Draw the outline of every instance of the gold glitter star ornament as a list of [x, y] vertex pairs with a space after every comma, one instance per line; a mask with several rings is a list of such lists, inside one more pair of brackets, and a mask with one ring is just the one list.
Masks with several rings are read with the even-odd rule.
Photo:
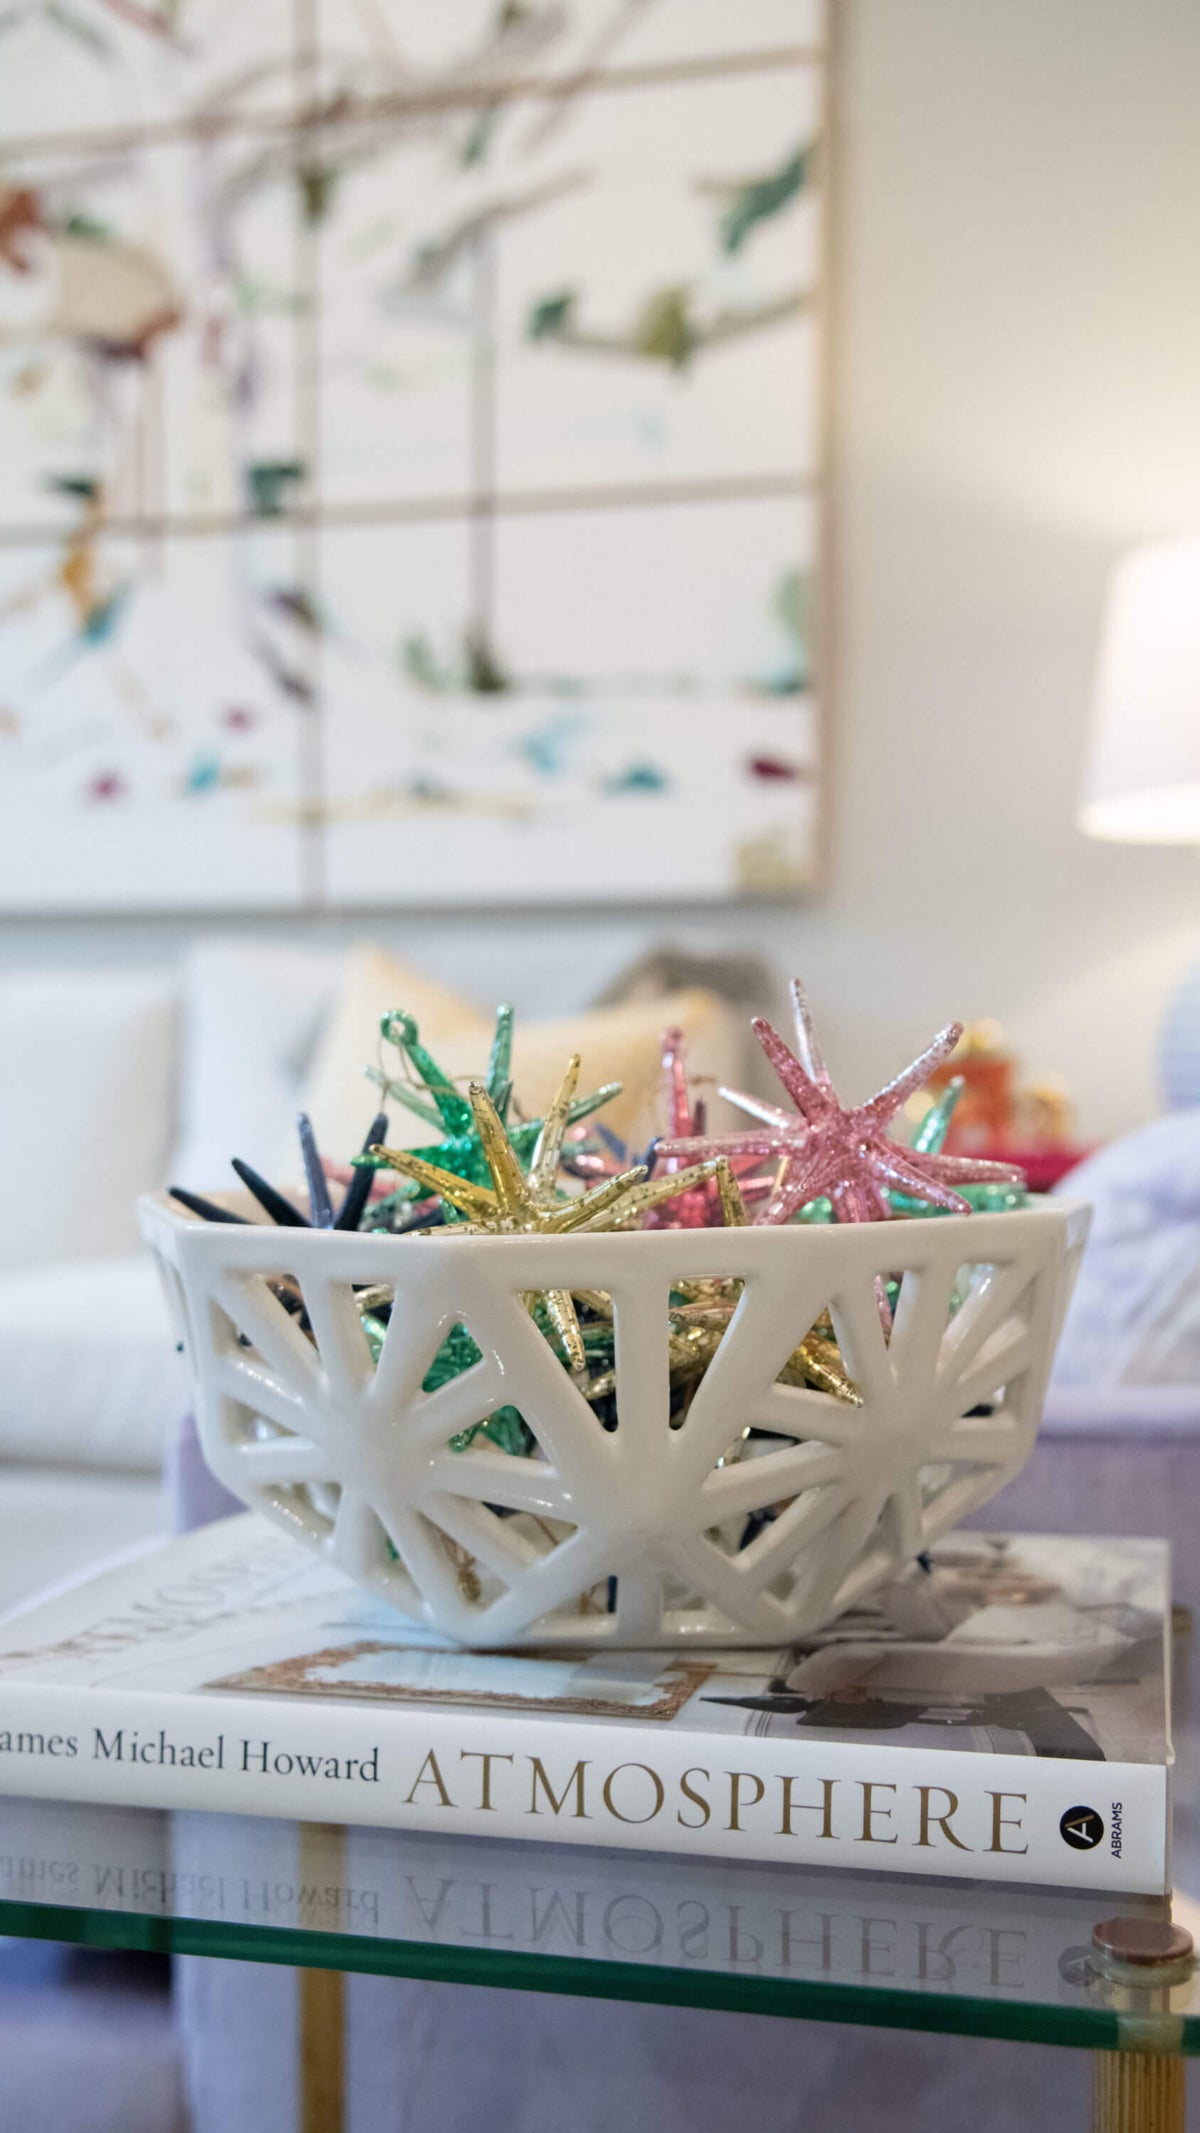
[[[526, 1177], [505, 1127], [483, 1084], [469, 1084], [469, 1101], [492, 1181], [491, 1188], [471, 1183], [407, 1151], [374, 1146], [371, 1155], [439, 1195], [463, 1219], [448, 1226], [446, 1235], [563, 1235], [575, 1232], [595, 1233], [627, 1227], [646, 1210], [719, 1174], [716, 1159], [698, 1164], [651, 1182], [644, 1165], [636, 1165], [587, 1192], [568, 1198], [559, 1191], [557, 1181], [561, 1149], [580, 1070], [580, 1054], [574, 1054], [546, 1115]], [[574, 1372], [587, 1367], [583, 1337], [569, 1290], [544, 1291], [540, 1298]], [[531, 1308], [539, 1300], [536, 1292], [527, 1299]]]

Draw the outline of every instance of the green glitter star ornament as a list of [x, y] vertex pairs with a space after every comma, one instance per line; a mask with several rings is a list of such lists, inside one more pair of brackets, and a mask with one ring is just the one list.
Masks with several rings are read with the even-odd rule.
[[[411, 1151], [424, 1162], [485, 1188], [490, 1182], [490, 1172], [471, 1101], [459, 1090], [422, 1043], [415, 1018], [401, 1009], [383, 1016], [380, 1035], [397, 1049], [406, 1067], [417, 1077], [417, 1083], [390, 1076], [380, 1066], [367, 1072], [386, 1095], [443, 1132], [446, 1138]], [[508, 1130], [513, 1150], [522, 1168], [530, 1165], [544, 1124], [543, 1119], [522, 1120], [508, 1128], [512, 1091], [513, 1009], [503, 1004], [497, 1010], [495, 1033], [483, 1089], [498, 1119]], [[565, 1124], [570, 1126], [588, 1117], [620, 1093], [620, 1083], [609, 1083], [583, 1096], [572, 1098]], [[425, 1194], [416, 1182], [377, 1202], [371, 1216], [372, 1226], [386, 1226], [392, 1213]], [[429, 1101], [418, 1093], [417, 1084], [428, 1093]], [[370, 1154], [360, 1160], [375, 1161]]]
[[[382, 1016], [380, 1028], [382, 1039], [396, 1048], [433, 1101], [427, 1102], [418, 1095], [413, 1082], [391, 1078], [380, 1068], [368, 1068], [368, 1074], [386, 1093], [428, 1123], [455, 1137], [473, 1133], [473, 1119], [470, 1103], [440, 1067], [421, 1040], [417, 1020], [405, 1010], [393, 1010]], [[502, 1003], [497, 1009], [495, 1031], [484, 1085], [501, 1118], [506, 1119], [511, 1096], [512, 1006]]]
[[[964, 1087], [964, 1078], [958, 1074], [951, 1079], [938, 1099], [929, 1107], [910, 1144], [915, 1152], [938, 1154], [943, 1149], [951, 1121]], [[969, 1183], [958, 1188], [974, 1212], [1000, 1212], [1027, 1206], [1029, 1194], [1023, 1182], [1014, 1181]], [[895, 1214], [920, 1218], [938, 1215], [941, 1211], [927, 1202], [891, 1189], [887, 1196]]]

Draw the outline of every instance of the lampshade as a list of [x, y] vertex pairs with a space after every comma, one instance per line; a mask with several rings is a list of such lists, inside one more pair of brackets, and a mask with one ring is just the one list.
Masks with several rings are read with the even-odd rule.
[[1109, 592], [1094, 690], [1090, 741], [1078, 824], [1088, 835], [1120, 842], [1200, 844], [1200, 536], [1149, 545], [1130, 552], [1115, 569]]

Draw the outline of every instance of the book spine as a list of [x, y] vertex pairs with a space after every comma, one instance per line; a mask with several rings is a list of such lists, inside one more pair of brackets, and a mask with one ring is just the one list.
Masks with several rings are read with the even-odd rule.
[[680, 1732], [644, 1723], [552, 1720], [411, 1705], [405, 1708], [229, 1695], [179, 1696], [107, 1686], [98, 1690], [0, 1684], [0, 1792], [81, 1801], [291, 1818], [898, 1872], [1156, 1894], [1167, 1886], [1167, 1772], [1160, 1766], [940, 1751], [873, 1744]]

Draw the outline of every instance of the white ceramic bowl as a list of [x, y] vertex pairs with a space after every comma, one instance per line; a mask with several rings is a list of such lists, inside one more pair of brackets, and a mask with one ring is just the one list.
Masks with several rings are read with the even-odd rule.
[[[1052, 1201], [1017, 1212], [860, 1225], [531, 1237], [381, 1236], [203, 1223], [162, 1200], [146, 1200], [142, 1223], [161, 1260], [193, 1372], [201, 1440], [212, 1470], [233, 1491], [420, 1624], [471, 1646], [783, 1644], [845, 1609], [988, 1498], [1021, 1468], [1034, 1442], [1052, 1354], [1087, 1228], [1088, 1209]], [[523, 1294], [561, 1286], [607, 1292], [615, 1313], [617, 1427], [607, 1432], [529, 1316]], [[679, 1428], [669, 1424], [667, 1308], [673, 1282], [731, 1275], [745, 1283], [736, 1315]], [[787, 1357], [827, 1307], [862, 1407], [776, 1381]], [[481, 1438], [456, 1451], [449, 1440], [506, 1404], [518, 1408], [537, 1438], [530, 1457], [513, 1457]], [[448, 1330], [467, 1327], [482, 1360], [436, 1391], [421, 1384]], [[356, 1284], [394, 1286], [390, 1326], [376, 1364], [353, 1299]], [[876, 1276], [900, 1277], [894, 1332], [885, 1344], [876, 1299]], [[300, 1284], [312, 1339], [266, 1285], [283, 1274]], [[747, 1518], [770, 1506], [775, 1518], [743, 1546]], [[774, 1435], [741, 1443], [748, 1424]]]

